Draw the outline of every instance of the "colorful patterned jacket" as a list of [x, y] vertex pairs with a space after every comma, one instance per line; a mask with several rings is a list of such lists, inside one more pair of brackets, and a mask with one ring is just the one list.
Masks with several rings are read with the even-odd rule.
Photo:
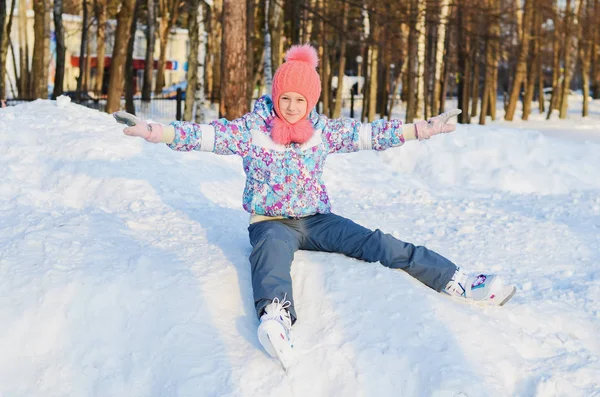
[[382, 150], [401, 145], [408, 139], [415, 139], [412, 124], [402, 124], [401, 120], [380, 120], [364, 124], [351, 118], [330, 119], [313, 109], [307, 118], [314, 124], [315, 132], [311, 139], [303, 144], [279, 145], [270, 138], [270, 126], [275, 115], [272, 101], [269, 96], [263, 96], [255, 104], [253, 111], [233, 121], [220, 119], [207, 124], [198, 124], [190, 122], [172, 122], [175, 132], [174, 141], [168, 145], [171, 149], [181, 151], [208, 151], [223, 155], [235, 154], [242, 157], [246, 181], [243, 197], [243, 208], [253, 216], [297, 218], [331, 211], [330, 201], [322, 177], [327, 154], [355, 152], [359, 150]]

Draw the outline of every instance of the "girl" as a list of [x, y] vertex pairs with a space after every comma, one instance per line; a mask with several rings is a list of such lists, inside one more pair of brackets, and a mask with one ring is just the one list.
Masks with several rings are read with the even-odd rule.
[[307, 250], [339, 253], [369, 262], [378, 262], [390, 268], [403, 270], [432, 289], [466, 301], [492, 305], [503, 305], [516, 291], [514, 287], [504, 287], [496, 275], [484, 274], [469, 276], [449, 260], [426, 248], [401, 241], [378, 230], [373, 231], [331, 212], [330, 201], [321, 176], [328, 154], [354, 152], [360, 150], [383, 150], [401, 145], [410, 140], [424, 140], [438, 134], [454, 131], [455, 125], [447, 124], [448, 119], [461, 113], [457, 110], [412, 124], [403, 124], [398, 120], [379, 120], [365, 124], [350, 118], [330, 119], [314, 110], [321, 92], [321, 81], [316, 69], [318, 59], [316, 50], [309, 45], [292, 47], [286, 54], [286, 61], [276, 72], [273, 80], [272, 97], [264, 96], [256, 102], [253, 111], [233, 121], [222, 119], [201, 125], [189, 122], [173, 122], [167, 126], [145, 122], [123, 112], [114, 113], [117, 121], [128, 124], [124, 131], [125, 135], [141, 137], [152, 143], [164, 142], [172, 149], [180, 151], [207, 151], [225, 155], [237, 154], [242, 157], [246, 180], [243, 196], [243, 207], [250, 215], [249, 238], [253, 248], [250, 259], [255, 308], [260, 322], [258, 333], [259, 341], [271, 356], [279, 358], [283, 365], [291, 347], [291, 328], [297, 318], [293, 297], [290, 270], [295, 250]]

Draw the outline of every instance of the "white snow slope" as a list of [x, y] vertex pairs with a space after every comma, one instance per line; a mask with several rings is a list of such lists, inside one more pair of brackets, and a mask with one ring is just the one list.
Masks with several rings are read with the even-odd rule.
[[[402, 239], [434, 249], [472, 272], [494, 271], [518, 287], [518, 294], [503, 308], [481, 308], [457, 303], [427, 288], [404, 273], [333, 254], [298, 252], [292, 269], [299, 321], [295, 324], [296, 358], [287, 375], [259, 348], [249, 271], [248, 215], [240, 208], [244, 179], [240, 158], [202, 153], [181, 153], [126, 136], [111, 116], [71, 104], [60, 109], [53, 100], [0, 109], [0, 396], [126, 396], [585, 396], [600, 395], [600, 133], [598, 113], [586, 120], [576, 115], [565, 121], [460, 126], [456, 132], [380, 153], [370, 152], [330, 156], [325, 175], [335, 211], [370, 228], [379, 228]], [[551, 129], [552, 134], [526, 128]], [[577, 140], [569, 134], [578, 128]]]

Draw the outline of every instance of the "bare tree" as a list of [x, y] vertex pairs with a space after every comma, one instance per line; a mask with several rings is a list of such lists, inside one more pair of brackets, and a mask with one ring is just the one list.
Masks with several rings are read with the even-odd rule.
[[592, 94], [594, 99], [600, 99], [600, 53], [599, 49], [600, 45], [600, 28], [597, 27], [600, 22], [600, 3], [598, 0], [594, 0], [594, 13], [593, 22], [595, 27], [595, 31], [593, 37], [592, 52], [591, 59], [592, 64], [591, 68]]
[[159, 16], [159, 42], [160, 54], [157, 71], [155, 90], [155, 94], [160, 94], [165, 84], [166, 53], [166, 49], [170, 32], [177, 19], [179, 12], [179, 0], [158, 0]]
[[531, 111], [531, 105], [534, 95], [535, 88], [538, 75], [538, 67], [540, 54], [541, 38], [541, 30], [542, 18], [539, 1], [537, 0], [533, 0], [532, 19], [534, 24], [529, 28], [533, 30], [531, 37], [531, 52], [528, 61], [528, 69], [526, 83], [525, 94], [523, 100], [523, 110], [522, 119], [527, 121]]
[[121, 95], [123, 90], [124, 72], [124, 68], [129, 40], [131, 34], [130, 31], [131, 24], [134, 18], [134, 14], [135, 0], [123, 0], [120, 10], [117, 17], [117, 25], [111, 63], [106, 110], [107, 114], [119, 110]]
[[33, 69], [34, 95], [35, 98], [48, 98], [48, 68], [50, 56], [49, 46], [50, 38], [50, 15], [49, 6], [52, 4], [41, 1], [34, 1], [34, 32], [35, 36], [34, 53], [32, 68]]
[[335, 107], [332, 116], [334, 118], [339, 118], [341, 115], [342, 102], [344, 88], [343, 81], [346, 62], [346, 45], [347, 41], [346, 38], [348, 26], [348, 18], [349, 6], [348, 2], [344, 1], [343, 22], [343, 27], [341, 32], [340, 41], [341, 39], [340, 52], [338, 74], [336, 97]]
[[62, 19], [63, 9], [63, 0], [54, 0], [54, 5], [53, 9], [54, 17], [54, 24], [56, 43], [56, 67], [54, 88], [52, 98], [55, 99], [63, 93], [65, 68], [65, 59], [66, 53], [65, 40], [65, 36]]
[[82, 3], [82, 23], [81, 28], [82, 30], [80, 43], [79, 66], [79, 75], [77, 80], [76, 99], [78, 103], [81, 99], [81, 94], [85, 73], [84, 62], [88, 55], [86, 52], [87, 43], [88, 25], [88, 13], [87, 0], [83, 0]]
[[19, 95], [23, 98], [30, 98], [33, 96], [31, 90], [29, 60], [28, 31], [27, 5], [26, 1], [19, 1], [19, 7], [18, 11], [19, 21], [19, 77], [18, 81], [19, 85]]
[[504, 119], [512, 122], [521, 91], [523, 82], [526, 81], [527, 71], [527, 64], [529, 49], [530, 33], [530, 29], [533, 13], [533, 0], [525, 0], [523, 19], [523, 29], [520, 41], [516, 73], [513, 82], [508, 105]]
[[579, 22], [581, 15], [583, 0], [574, 0], [574, 7], [571, 9], [571, 0], [567, 0], [567, 5], [565, 19], [565, 26], [566, 26], [564, 38], [564, 57], [563, 64], [565, 65], [564, 76], [562, 83], [561, 93], [559, 118], [563, 119], [567, 117], [568, 103], [568, 98], [570, 91], [570, 85], [574, 70], [577, 56], [577, 48], [580, 35], [580, 26]]
[[125, 110], [129, 113], [136, 114], [134, 101], [135, 89], [135, 73], [133, 65], [133, 58], [136, 36], [137, 22], [140, 12], [140, 8], [144, 0], [136, 0], [135, 8], [133, 15], [133, 19], [130, 26], [129, 38], [127, 48], [127, 52], [125, 64], [125, 77], [124, 81], [125, 101]]
[[435, 113], [441, 112], [440, 105], [440, 94], [442, 90], [442, 82], [441, 78], [446, 50], [445, 45], [449, 11], [449, 0], [441, 0], [440, 7], [438, 30], [437, 39], [434, 50], [435, 56], [434, 88], [433, 93], [432, 111]]
[[96, 40], [97, 48], [96, 52], [97, 58], [96, 77], [94, 91], [98, 95], [102, 94], [103, 88], [103, 82], [105, 66], [105, 62], [104, 61], [106, 49], [105, 42], [106, 33], [107, 13], [106, 8], [107, 4], [107, 0], [94, 0], [95, 12], [97, 23], [97, 38]]
[[221, 87], [221, 92], [220, 115], [228, 119], [234, 119], [239, 117], [248, 112], [248, 102], [242, 99], [246, 98], [248, 81], [246, 64], [247, 60], [246, 43], [246, 3], [233, 0], [223, 0], [223, 30], [221, 74], [222, 78]]
[[[578, 53], [581, 70], [583, 86], [583, 97], [582, 116], [585, 117], [589, 115], [590, 75], [590, 70], [592, 54], [593, 54], [592, 48], [594, 45], [593, 39], [595, 36], [595, 30], [599, 29], [593, 20], [593, 5], [591, 0], [587, 0], [587, 5], [582, 5], [582, 9], [583, 17], [581, 21], [581, 26], [586, 26], [590, 28], [589, 34], [581, 37], [579, 41], [579, 49]], [[586, 1], [582, 0], [582, 3]]]
[[155, 0], [146, 0], [147, 4], [146, 42], [146, 48], [144, 72], [143, 83], [141, 97], [142, 101], [149, 101], [151, 96], [153, 76], [154, 64], [155, 25], [156, 21], [155, 14]]

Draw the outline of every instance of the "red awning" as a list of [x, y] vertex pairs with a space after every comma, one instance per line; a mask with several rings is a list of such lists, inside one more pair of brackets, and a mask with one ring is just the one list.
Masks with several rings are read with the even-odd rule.
[[[145, 59], [133, 59], [133, 66], [134, 70], [143, 70], [145, 67]], [[178, 66], [178, 61], [166, 60], [165, 70], [177, 70]], [[71, 55], [71, 67], [79, 67], [79, 56]], [[97, 56], [90, 56], [90, 68], [96, 68], [98, 64]], [[111, 57], [108, 56], [104, 58], [104, 67], [107, 69], [111, 66]], [[154, 69], [158, 69], [158, 61], [154, 59]]]

